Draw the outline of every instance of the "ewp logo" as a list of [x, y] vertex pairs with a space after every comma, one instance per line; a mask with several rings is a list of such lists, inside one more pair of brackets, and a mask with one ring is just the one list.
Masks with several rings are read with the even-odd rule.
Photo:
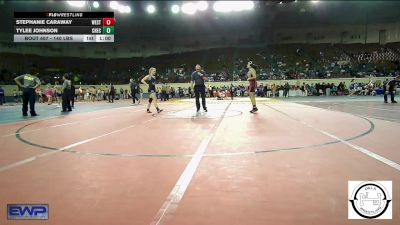
[[8, 220], [47, 220], [49, 212], [48, 209], [49, 208], [47, 204], [10, 204], [8, 205], [7, 206], [7, 216]]

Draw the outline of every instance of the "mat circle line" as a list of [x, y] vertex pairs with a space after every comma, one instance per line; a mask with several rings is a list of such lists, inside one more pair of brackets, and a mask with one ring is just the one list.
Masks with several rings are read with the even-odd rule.
[[[341, 141], [332, 141], [321, 143], [299, 146], [283, 148], [279, 148], [254, 151], [216, 153], [212, 154], [205, 154], [204, 157], [223, 156], [238, 156], [256, 154], [277, 152], [286, 151], [299, 150], [307, 148], [311, 148], [324, 146], [338, 143]], [[151, 158], [158, 157], [162, 158], [175, 157], [191, 157], [193, 154], [143, 154], [113, 153], [107, 153], [85, 152], [67, 149], [62, 152], [65, 152], [86, 155], [105, 156], [128, 157], [141, 157], [145, 158], [147, 157]], [[27, 127], [34, 124], [40, 123], [42, 121], [37, 121], [25, 125], [16, 130], [15, 135], [18, 140], [25, 144], [40, 148], [54, 151], [59, 149], [58, 148], [41, 144], [31, 142], [25, 139], [21, 136], [20, 132]], [[369, 125], [369, 129], [359, 134], [344, 140], [349, 141], [357, 139], [367, 135], [375, 129], [375, 125], [372, 121], [367, 118], [358, 115], [350, 114], [352, 116], [360, 118], [368, 122], [370, 126]]]

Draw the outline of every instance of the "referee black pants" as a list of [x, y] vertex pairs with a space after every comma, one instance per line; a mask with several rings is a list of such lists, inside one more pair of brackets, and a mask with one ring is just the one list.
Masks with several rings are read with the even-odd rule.
[[30, 110], [30, 114], [32, 115], [36, 115], [35, 108], [36, 94], [34, 89], [32, 88], [28, 88], [23, 90], [23, 105], [22, 109], [23, 115], [27, 115], [28, 107], [28, 102], [29, 104]]
[[196, 100], [196, 106], [198, 111], [200, 108], [200, 103], [199, 99], [201, 95], [202, 101], [203, 110], [204, 109], [206, 109], [205, 91], [205, 85], [195, 85], [194, 88], [194, 92]]
[[167, 101], [168, 97], [168, 95], [166, 91], [162, 91], [161, 94], [161, 101]]
[[62, 94], [62, 111], [68, 111], [66, 110], [70, 111], [72, 110], [71, 105], [71, 90], [67, 89], [65, 89]]
[[[395, 101], [394, 96], [394, 92], [389, 90], [389, 93], [391, 98], [391, 102], [394, 102]], [[386, 91], [384, 89], [384, 101], [387, 102], [387, 95], [388, 95]]]
[[110, 92], [108, 97], [109, 97], [108, 101], [109, 99], [109, 102], [114, 102], [115, 94], [115, 92]]
[[71, 91], [70, 96], [70, 103], [71, 107], [74, 107], [75, 97], [75, 93], [74, 95], [73, 91]]

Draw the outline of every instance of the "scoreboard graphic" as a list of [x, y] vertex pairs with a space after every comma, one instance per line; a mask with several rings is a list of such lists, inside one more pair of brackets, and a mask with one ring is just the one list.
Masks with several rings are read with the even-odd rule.
[[115, 21], [114, 16], [114, 12], [14, 12], [14, 42], [114, 42]]

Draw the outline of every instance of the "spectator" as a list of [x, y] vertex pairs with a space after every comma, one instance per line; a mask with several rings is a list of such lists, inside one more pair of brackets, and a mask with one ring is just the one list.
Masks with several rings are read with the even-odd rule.
[[76, 94], [76, 89], [74, 84], [73, 84], [71, 80], [71, 85], [70, 98], [70, 102], [71, 108], [74, 108], [75, 99], [76, 95], [75, 92]]
[[51, 84], [47, 84], [45, 92], [45, 94], [47, 98], [48, 105], [51, 105], [53, 100], [53, 94], [54, 96], [53, 90], [51, 86]]
[[135, 100], [139, 101], [138, 102], [138, 104], [140, 104], [140, 100], [138, 99], [136, 95], [140, 93], [139, 92], [140, 86], [136, 83], [134, 79], [133, 80], [131, 77], [130, 82], [131, 95], [133, 103], [131, 104], [135, 104]]
[[307, 96], [307, 93], [305, 84], [304, 81], [300, 88], [302, 93], [302, 96]]
[[110, 84], [109, 95], [108, 102], [111, 103], [113, 103], [115, 98], [116, 91], [114, 86], [112, 83]]
[[4, 90], [0, 85], [0, 105], [3, 105], [5, 102], [5, 94]]
[[167, 94], [168, 96], [167, 92], [168, 88], [167, 84], [163, 83], [162, 85], [161, 92], [161, 101], [167, 101], [167, 97], [168, 99]]
[[120, 99], [123, 100], [124, 98], [124, 91], [122, 87], [120, 89], [120, 93], [119, 93], [120, 95]]
[[289, 94], [290, 86], [288, 82], [286, 82], [283, 88], [284, 92], [284, 97], [288, 98], [289, 96]]
[[19, 102], [19, 95], [18, 91], [14, 89], [13, 92], [13, 94], [14, 102], [17, 103]]

